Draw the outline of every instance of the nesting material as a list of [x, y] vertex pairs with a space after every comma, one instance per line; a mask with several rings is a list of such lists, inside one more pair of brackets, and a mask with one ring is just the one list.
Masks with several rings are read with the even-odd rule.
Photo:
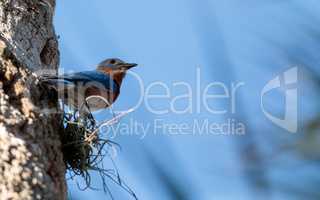
[[[62, 149], [64, 157], [64, 161], [69, 172], [71, 179], [77, 176], [81, 176], [85, 182], [85, 186], [81, 187], [78, 185], [80, 189], [84, 190], [88, 188], [92, 188], [90, 171], [98, 172], [101, 178], [103, 186], [103, 190], [112, 196], [112, 195], [107, 185], [107, 180], [110, 180], [119, 186], [127, 192], [135, 199], [137, 198], [133, 191], [123, 182], [111, 157], [110, 156], [110, 151], [120, 146], [107, 138], [102, 138], [101, 130], [105, 127], [114, 125], [124, 116], [133, 111], [132, 109], [117, 115], [110, 119], [98, 124], [92, 116], [91, 113], [84, 116], [77, 113], [64, 113], [64, 132], [61, 136], [62, 144]], [[104, 167], [102, 161], [107, 155], [112, 161], [113, 166]]]

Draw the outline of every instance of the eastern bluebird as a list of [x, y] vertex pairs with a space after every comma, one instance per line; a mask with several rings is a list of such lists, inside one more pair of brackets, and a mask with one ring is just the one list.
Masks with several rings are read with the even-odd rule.
[[55, 89], [59, 93], [59, 98], [63, 99], [64, 104], [71, 106], [74, 110], [81, 110], [84, 105], [90, 109], [90, 111], [95, 111], [101, 109], [106, 108], [112, 105], [116, 100], [120, 93], [120, 89], [122, 81], [126, 74], [127, 70], [138, 65], [134, 63], [127, 63], [117, 58], [113, 58], [102, 61], [97, 67], [96, 70], [79, 72], [75, 73], [58, 76], [52, 76], [48, 75], [42, 76], [42, 81], [46, 83], [50, 87]]

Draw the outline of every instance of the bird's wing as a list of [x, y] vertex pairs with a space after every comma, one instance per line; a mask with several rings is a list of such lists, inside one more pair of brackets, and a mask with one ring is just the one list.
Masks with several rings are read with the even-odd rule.
[[110, 76], [98, 71], [82, 71], [84, 72], [80, 72], [58, 76], [46, 76], [48, 77], [43, 76], [45, 81], [56, 86], [57, 87], [61, 86], [66, 87], [73, 87], [81, 85], [91, 84], [96, 86], [99, 87], [104, 87], [104, 88], [112, 91], [113, 92], [119, 92], [119, 87], [118, 85]]
[[83, 72], [79, 72], [71, 74], [63, 75], [63, 79], [69, 81], [70, 81], [76, 84], [88, 84], [97, 85], [97, 87], [103, 87], [114, 92], [118, 92], [119, 91], [119, 87], [117, 83], [108, 75], [98, 71], [85, 71]]

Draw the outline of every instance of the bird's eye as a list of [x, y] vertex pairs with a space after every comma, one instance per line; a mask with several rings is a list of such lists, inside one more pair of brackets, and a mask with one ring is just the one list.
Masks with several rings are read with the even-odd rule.
[[116, 62], [116, 60], [115, 59], [111, 59], [110, 62], [110, 64], [115, 64]]

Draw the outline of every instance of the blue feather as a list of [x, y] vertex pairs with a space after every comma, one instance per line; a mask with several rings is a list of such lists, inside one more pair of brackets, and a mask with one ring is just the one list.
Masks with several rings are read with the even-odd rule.
[[57, 80], [63, 80], [64, 84], [69, 85], [67, 84], [73, 83], [71, 84], [77, 85], [81, 84], [82, 85], [88, 84], [92, 84], [99, 83], [100, 84], [107, 89], [111, 90], [111, 91], [116, 93], [119, 92], [119, 85], [113, 80], [112, 80], [110, 76], [101, 72], [97, 71], [86, 71], [82, 72], [78, 72], [76, 73], [63, 75], [58, 77]]

